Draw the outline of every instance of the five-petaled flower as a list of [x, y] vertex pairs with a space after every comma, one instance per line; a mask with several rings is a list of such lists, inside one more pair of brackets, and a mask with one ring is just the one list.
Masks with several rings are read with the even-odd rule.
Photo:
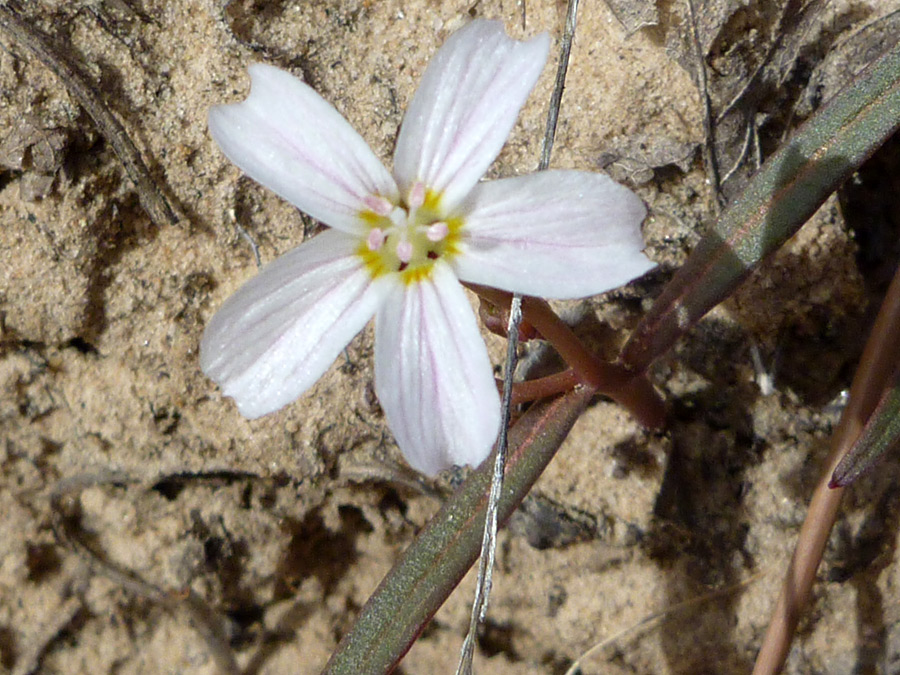
[[251, 65], [252, 89], [245, 102], [214, 107], [208, 116], [211, 134], [231, 160], [252, 177], [330, 228], [270, 263], [226, 301], [207, 326], [201, 345], [201, 367], [236, 403], [242, 415], [255, 418], [280, 409], [311, 387], [374, 314], [375, 318], [375, 388], [388, 423], [404, 456], [413, 467], [430, 475], [453, 464], [478, 464], [487, 456], [500, 429], [499, 398], [487, 352], [460, 280], [531, 295], [560, 298], [584, 297], [612, 289], [647, 271], [653, 265], [642, 253], [640, 226], [646, 210], [632, 192], [599, 174], [562, 169], [479, 183], [500, 150], [546, 61], [550, 42], [546, 32], [524, 43], [507, 37], [500, 22], [475, 20], [451, 36], [430, 63], [406, 113], [396, 144], [392, 176], [347, 121], [309, 86], [285, 72], [266, 65]]

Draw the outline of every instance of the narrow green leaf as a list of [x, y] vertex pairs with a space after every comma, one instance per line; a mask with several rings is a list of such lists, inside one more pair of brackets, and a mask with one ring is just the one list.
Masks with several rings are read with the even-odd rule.
[[889, 452], [895, 452], [900, 446], [900, 378], [896, 378], [891, 388], [886, 390], [877, 406], [857, 439], [835, 469], [828, 487], [846, 487], [870, 469]]
[[794, 234], [836, 188], [873, 153], [900, 125], [900, 46], [899, 42], [846, 86], [824, 107], [808, 120], [778, 152], [768, 159], [740, 197], [726, 209], [711, 232], [705, 236], [664, 290], [632, 335], [623, 352], [623, 363], [635, 372], [642, 372], [708, 311], [734, 291], [750, 272]]
[[[449, 499], [414, 541], [371, 596], [351, 630], [342, 640], [323, 672], [333, 675], [385, 674], [394, 668], [430, 619], [477, 558], [481, 544], [485, 513], [493, 466], [493, 454], [466, 481]], [[508, 518], [550, 461], [594, 393], [590, 388], [580, 387], [562, 396], [533, 406], [510, 431], [508, 460], [499, 512], [501, 522]]]

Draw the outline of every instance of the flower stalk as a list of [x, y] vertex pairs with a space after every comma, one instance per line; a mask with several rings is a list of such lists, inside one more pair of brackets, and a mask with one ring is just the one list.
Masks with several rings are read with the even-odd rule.
[[[664, 402], [645, 376], [637, 375], [620, 364], [604, 362], [589, 351], [566, 323], [555, 313], [547, 301], [525, 295], [523, 299], [523, 316], [525, 321], [536, 329], [538, 333], [552, 345], [571, 368], [579, 382], [612, 399], [624, 407], [646, 428], [659, 429], [664, 425], [666, 413]], [[472, 284], [466, 285], [483, 299], [502, 309], [509, 306], [511, 294], [495, 289]], [[559, 383], [565, 381], [561, 376]]]

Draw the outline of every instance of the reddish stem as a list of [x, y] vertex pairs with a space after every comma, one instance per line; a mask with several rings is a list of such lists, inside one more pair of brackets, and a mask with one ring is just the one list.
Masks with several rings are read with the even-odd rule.
[[[612, 364], [600, 360], [586, 348], [568, 325], [559, 318], [546, 301], [529, 296], [524, 296], [522, 305], [523, 317], [549, 342], [572, 369], [578, 381], [596, 389], [598, 393], [608, 396], [626, 408], [643, 426], [656, 429], [662, 427], [665, 419], [665, 405], [645, 376], [635, 374], [619, 364]], [[466, 285], [481, 297], [501, 309], [509, 308], [512, 296], [508, 292], [473, 284]]]
[[839, 462], [852, 446], [878, 402], [900, 357], [900, 287], [900, 269], [897, 270], [889, 288], [865, 347], [851, 387], [849, 400], [832, 440], [832, 449], [810, 503], [784, 583], [754, 667], [753, 675], [773, 675], [781, 670], [787, 657], [791, 642], [802, 612], [809, 599], [817, 568], [822, 556], [831, 530], [835, 522], [844, 488], [828, 488], [831, 477]]
[[[511, 398], [511, 405], [515, 406], [528, 402], [550, 397], [573, 389], [580, 381], [574, 371], [570, 368], [564, 371], [545, 377], [514, 383]], [[498, 381], [498, 386], [502, 389], [502, 381]]]

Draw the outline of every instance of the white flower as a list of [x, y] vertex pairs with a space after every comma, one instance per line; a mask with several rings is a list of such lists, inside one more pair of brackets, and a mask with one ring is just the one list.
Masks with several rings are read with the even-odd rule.
[[251, 65], [252, 92], [242, 103], [214, 107], [209, 114], [210, 131], [227, 156], [249, 175], [331, 228], [275, 260], [228, 299], [211, 320], [202, 338], [200, 360], [203, 371], [234, 398], [242, 415], [253, 418], [278, 410], [310, 388], [374, 314], [375, 318], [375, 388], [400, 450], [413, 467], [429, 475], [452, 465], [478, 464], [488, 455], [500, 428], [499, 399], [487, 352], [460, 280], [526, 294], [560, 298], [583, 297], [617, 287], [653, 267], [642, 251], [640, 225], [646, 210], [636, 195], [602, 175], [575, 171], [551, 171], [482, 183], [478, 182], [498, 154], [547, 59], [550, 40], [546, 33], [523, 43], [506, 37], [500, 22], [475, 20], [451, 36], [433, 58], [407, 111], [395, 148], [393, 177], [342, 116], [307, 85], [287, 73], [267, 65]]

